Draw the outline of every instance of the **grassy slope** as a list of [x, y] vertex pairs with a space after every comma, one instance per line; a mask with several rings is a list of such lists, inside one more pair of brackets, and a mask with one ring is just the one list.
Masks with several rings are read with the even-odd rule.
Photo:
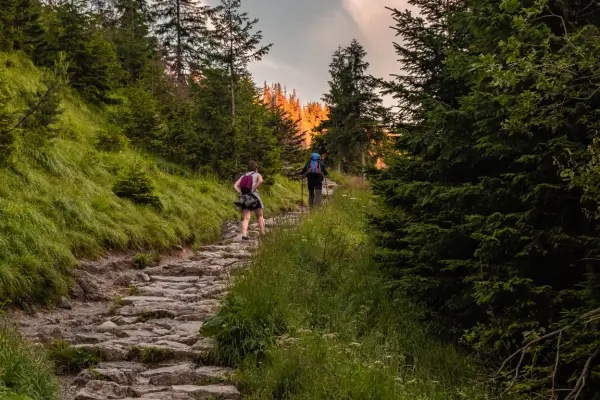
[[[157, 193], [164, 205], [162, 213], [117, 198], [110, 189], [119, 174], [145, 155], [130, 149], [119, 153], [103, 153], [96, 151], [93, 145], [96, 132], [103, 128], [105, 114], [103, 110], [92, 109], [73, 95], [67, 95], [63, 102], [64, 112], [60, 121], [61, 134], [47, 150], [29, 148], [23, 142], [13, 169], [0, 169], [0, 300], [11, 299], [23, 302], [42, 302], [66, 292], [69, 272], [77, 258], [100, 256], [107, 248], [122, 249], [153, 247], [164, 248], [180, 243], [199, 243], [214, 239], [219, 235], [222, 222], [237, 215], [232, 202], [234, 198], [230, 183], [223, 183], [213, 178], [166, 172], [173, 169], [162, 161], [150, 162], [149, 173], [156, 183]], [[0, 74], [7, 83], [15, 108], [21, 108], [24, 94], [43, 88], [40, 71], [20, 55], [0, 54]], [[270, 192], [263, 195], [268, 212], [291, 208], [299, 197], [299, 186], [279, 177]]]
[[419, 322], [419, 310], [400, 297], [391, 298], [371, 258], [372, 248], [367, 236], [366, 209], [371, 206], [368, 193], [364, 188], [337, 193], [333, 205], [322, 212], [314, 212], [297, 227], [268, 237], [252, 267], [238, 280], [229, 294], [219, 315], [204, 326], [203, 333], [216, 336], [219, 344], [216, 356], [222, 363], [239, 365], [238, 382], [249, 399], [299, 399], [310, 400], [337, 399], [487, 399], [483, 380], [476, 379], [475, 367], [452, 347], [436, 341]]

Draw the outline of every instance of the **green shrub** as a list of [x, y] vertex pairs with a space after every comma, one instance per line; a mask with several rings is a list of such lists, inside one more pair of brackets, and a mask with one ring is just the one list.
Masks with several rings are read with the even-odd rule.
[[151, 178], [143, 169], [141, 163], [135, 163], [124, 175], [120, 177], [113, 187], [113, 192], [119, 197], [128, 199], [137, 204], [154, 206], [159, 209], [163, 206], [159, 198], [155, 194], [155, 185]]
[[59, 400], [59, 383], [53, 373], [51, 362], [47, 359], [43, 350], [25, 341], [19, 333], [16, 327], [5, 320], [0, 320], [0, 399], [25, 400]]
[[50, 358], [53, 362], [56, 370], [58, 374], [73, 373], [78, 373], [84, 369], [94, 367], [101, 361], [101, 357], [97, 354], [93, 354], [86, 350], [73, 347], [66, 342], [61, 340], [57, 340], [50, 343], [47, 350]]
[[140, 253], [136, 255], [135, 255], [132, 260], [132, 267], [136, 269], [144, 269], [149, 267], [153, 264], [153, 260], [151, 256], [145, 253]]
[[109, 130], [105, 130], [101, 131], [96, 135], [96, 139], [95, 146], [97, 150], [105, 152], [118, 152], [124, 150], [127, 146], [128, 142], [126, 137], [114, 127]]

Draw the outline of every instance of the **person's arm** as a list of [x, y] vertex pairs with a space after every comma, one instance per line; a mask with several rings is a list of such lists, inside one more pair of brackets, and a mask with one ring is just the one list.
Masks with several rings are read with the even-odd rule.
[[324, 164], [322, 163], [321, 162], [322, 171], [324, 176], [327, 177], [328, 175], [327, 169], [326, 168]]
[[240, 185], [241, 183], [241, 179], [242, 178], [238, 179], [234, 185], [234, 189], [237, 193], [241, 193]]
[[300, 175], [305, 175], [308, 169], [308, 162], [304, 167], [300, 173]]
[[262, 175], [259, 174], [258, 177], [257, 183], [255, 187], [253, 188], [252, 192], [253, 192], [257, 191], [260, 186], [262, 185], [263, 181]]

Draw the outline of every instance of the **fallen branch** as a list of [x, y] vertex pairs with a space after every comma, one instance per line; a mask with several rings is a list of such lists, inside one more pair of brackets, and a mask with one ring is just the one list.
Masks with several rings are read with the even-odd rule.
[[495, 377], [498, 377], [502, 372], [508, 363], [517, 356], [522, 353], [524, 354], [531, 346], [538, 343], [543, 341], [560, 335], [564, 332], [570, 329], [576, 325], [580, 321], [600, 314], [600, 308], [593, 310], [588, 312], [578, 317], [571, 323], [562, 328], [555, 331], [549, 333], [533, 340], [522, 347], [506, 358], [496, 373]]
[[584, 366], [584, 368], [579, 378], [575, 387], [571, 392], [564, 400], [577, 400], [579, 396], [583, 390], [586, 384], [586, 380], [589, 373], [590, 366], [593, 359], [597, 357], [600, 353], [600, 349], [594, 352], [587, 360]]

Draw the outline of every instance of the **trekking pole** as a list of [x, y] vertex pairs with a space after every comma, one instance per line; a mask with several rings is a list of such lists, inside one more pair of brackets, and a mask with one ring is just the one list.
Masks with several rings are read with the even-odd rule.
[[305, 209], [304, 208], [304, 176], [302, 176], [301, 181], [301, 210]]

